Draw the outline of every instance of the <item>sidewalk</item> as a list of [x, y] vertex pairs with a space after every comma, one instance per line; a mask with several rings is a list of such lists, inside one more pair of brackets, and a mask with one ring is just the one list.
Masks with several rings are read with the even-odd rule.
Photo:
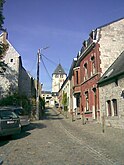
[[60, 114], [57, 110], [55, 110], [59, 116], [63, 117], [65, 121], [69, 124], [71, 124], [74, 128], [79, 129], [80, 129], [81, 132], [83, 132], [91, 134], [97, 138], [100, 137], [104, 137], [104, 138], [114, 142], [115, 140], [115, 143], [119, 143], [123, 145], [124, 145], [124, 129], [114, 128], [115, 127], [104, 126], [104, 130], [102, 124], [96, 122], [92, 122], [84, 124], [83, 123], [81, 119], [77, 119], [72, 122], [72, 120], [73, 119], [69, 118], [66, 119], [64, 115]]
[[[66, 134], [67, 135], [66, 138], [69, 138], [73, 140], [74, 144], [76, 143], [77, 144], [83, 148], [85, 148], [92, 152], [92, 154], [95, 154], [104, 159], [104, 158], [110, 160], [110, 163], [111, 161], [113, 165], [124, 165], [124, 130], [116, 128], [105, 126], [105, 129], [103, 133], [102, 129], [102, 125], [95, 122], [91, 122], [83, 125], [81, 119], [76, 119], [73, 123], [71, 118], [67, 118], [62, 114], [60, 114], [55, 108], [55, 111], [57, 115], [58, 120], [61, 119], [60, 122], [62, 126], [63, 130]], [[82, 156], [86, 153], [84, 152], [86, 151], [82, 152]]]

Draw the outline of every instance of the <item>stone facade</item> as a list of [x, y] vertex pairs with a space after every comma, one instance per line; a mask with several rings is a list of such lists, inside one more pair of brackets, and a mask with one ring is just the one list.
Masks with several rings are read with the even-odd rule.
[[52, 93], [58, 93], [58, 92], [60, 89], [67, 76], [64, 70], [61, 65], [60, 63], [55, 70], [52, 75]]
[[18, 91], [19, 89], [19, 94], [24, 95], [25, 95], [30, 98], [31, 97], [35, 97], [36, 93], [36, 90], [33, 77], [27, 72], [23, 66], [20, 67], [19, 78], [19, 87]]
[[[105, 123], [108, 127], [109, 126], [115, 127], [122, 128], [124, 129], [124, 97], [122, 97], [122, 92], [124, 92], [124, 77], [118, 80], [118, 87], [115, 83], [115, 82], [108, 84], [102, 87], [100, 87], [100, 104], [101, 116], [104, 116], [105, 118]], [[113, 100], [117, 100], [117, 114], [115, 115], [114, 113]], [[109, 116], [108, 109], [108, 100], [110, 105], [111, 103], [111, 116]], [[101, 124], [102, 122], [102, 117], [101, 119]]]
[[101, 62], [100, 66], [101, 70], [101, 75], [103, 75], [103, 74], [108, 68], [116, 59], [122, 52], [124, 49], [124, 19], [120, 19], [120, 20], [113, 22], [100, 28], [98, 28], [99, 30], [99, 42], [98, 42], [100, 46], [99, 50], [100, 52], [100, 56]]
[[4, 62], [5, 66], [5, 70], [0, 75], [0, 98], [4, 97], [11, 94], [16, 93], [23, 94], [29, 97], [34, 96], [35, 96], [35, 86], [33, 78], [29, 75], [22, 65], [22, 62], [20, 54], [19, 54], [9, 41], [8, 41], [6, 32], [5, 32], [1, 34], [0, 38], [0, 42], [5, 43], [5, 42], [8, 43], [8, 47], [9, 46], [2, 60]]
[[[11, 94], [15, 92], [18, 92], [18, 85], [20, 65], [21, 61], [20, 60], [20, 55], [18, 53], [13, 47], [10, 42], [6, 39], [7, 44], [8, 42], [9, 47], [5, 54], [4, 58], [1, 60], [4, 62], [6, 66], [5, 70], [0, 76], [0, 91], [1, 95], [0, 96], [1, 98], [7, 96], [5, 95]], [[5, 42], [5, 33], [3, 33], [0, 37], [0, 41], [3, 42]]]

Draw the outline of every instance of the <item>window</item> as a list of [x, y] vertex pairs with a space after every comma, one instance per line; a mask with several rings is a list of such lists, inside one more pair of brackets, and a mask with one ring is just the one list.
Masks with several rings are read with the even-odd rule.
[[78, 84], [79, 83], [78, 76], [78, 71], [76, 71], [76, 83]]
[[60, 75], [55, 75], [55, 78], [58, 78], [59, 76]]
[[84, 65], [85, 73], [85, 77], [84, 75], [86, 81], [88, 78], [88, 70], [87, 63], [85, 63]]
[[92, 66], [91, 67], [93, 76], [96, 72], [95, 63], [95, 57], [93, 55], [91, 58], [92, 65], [91, 63]]
[[86, 111], [89, 111], [89, 98], [88, 91], [85, 92], [86, 104]]
[[63, 75], [60, 75], [60, 78], [63, 78]]
[[13, 59], [10, 59], [10, 62], [13, 62]]
[[108, 111], [108, 116], [111, 116], [112, 115], [111, 108], [111, 101], [109, 100], [107, 101]]
[[118, 116], [117, 105], [117, 101], [118, 100], [114, 99], [112, 100], [113, 104], [114, 116]]

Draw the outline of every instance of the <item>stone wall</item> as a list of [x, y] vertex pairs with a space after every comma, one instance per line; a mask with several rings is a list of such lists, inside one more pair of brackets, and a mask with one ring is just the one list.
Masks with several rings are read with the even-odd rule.
[[[3, 57], [3, 62], [4, 62], [6, 66], [4, 72], [0, 74], [0, 98], [4, 97], [8, 95], [18, 91], [18, 84], [19, 70], [20, 60], [19, 58], [20, 56], [17, 51], [16, 51], [8, 40], [5, 41], [9, 44], [9, 47], [5, 54], [4, 59]], [[1, 35], [0, 37], [0, 41], [2, 41]]]
[[[101, 86], [99, 90], [100, 92], [100, 103], [101, 119], [101, 124], [102, 122], [102, 117], [104, 112], [105, 118], [105, 122], [107, 126], [117, 127], [118, 128], [123, 128], [124, 130], [124, 99], [121, 95], [123, 90], [124, 90], [124, 78], [123, 78], [119, 80], [118, 81], [118, 86], [116, 86], [116, 84], [114, 82], [110, 84], [106, 85], [102, 87]], [[117, 104], [118, 116], [114, 116], [112, 113], [112, 116], [108, 116], [107, 113], [107, 100], [110, 100], [111, 102], [111, 107], [112, 105], [112, 101], [113, 99], [117, 99]], [[113, 111], [113, 106], [112, 109]]]
[[120, 20], [107, 25], [100, 28], [100, 38], [98, 44], [99, 42], [100, 48], [100, 56], [101, 62], [100, 67], [102, 72], [101, 76], [108, 68], [116, 59], [123, 51], [124, 49], [124, 19], [122, 19]]
[[22, 67], [20, 69], [19, 84], [19, 93], [23, 95], [25, 95], [29, 97], [31, 97], [31, 88], [32, 90], [31, 84], [32, 86], [31, 81], [31, 75], [30, 77], [26, 70]]

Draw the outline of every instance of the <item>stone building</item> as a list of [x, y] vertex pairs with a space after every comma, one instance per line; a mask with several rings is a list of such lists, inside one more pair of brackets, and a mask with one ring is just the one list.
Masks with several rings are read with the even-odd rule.
[[89, 36], [88, 40], [84, 41], [82, 47], [77, 56], [77, 62], [74, 69], [74, 79], [73, 94], [75, 98], [76, 106], [77, 111], [82, 115], [85, 120], [85, 122], [95, 120], [100, 120], [100, 113], [99, 94], [99, 90], [97, 86], [97, 84], [100, 78], [110, 66], [117, 58], [119, 55], [124, 49], [124, 43], [123, 45], [124, 37], [124, 18], [122, 18], [115, 21], [99, 27], [92, 31], [89, 35]]
[[[30, 98], [33, 97], [35, 98], [36, 94], [36, 88], [37, 90], [36, 84], [35, 80], [36, 81], [30, 74], [31, 73], [28, 73], [24, 67], [20, 64], [21, 66], [20, 65], [19, 77], [18, 90], [19, 94], [24, 95], [25, 95]], [[40, 88], [39, 91], [41, 91], [40, 84], [39, 87]]]
[[67, 75], [62, 67], [60, 63], [59, 64], [54, 71], [52, 75], [52, 95], [54, 98], [55, 102], [58, 102], [58, 97], [57, 99], [58, 93], [61, 87], [67, 76]]
[[[100, 101], [100, 112], [102, 117], [104, 117], [105, 123], [106, 125], [116, 127], [123, 128], [124, 130], [124, 50], [121, 54], [115, 61], [108, 69], [103, 75], [101, 79], [100, 79], [98, 83], [99, 87]], [[102, 119], [101, 117], [101, 122], [103, 122]]]
[[0, 97], [3, 97], [9, 94], [11, 94], [18, 91], [19, 77], [20, 66], [21, 62], [21, 58], [19, 54], [18, 53], [7, 39], [7, 33], [5, 32], [3, 32], [0, 37], [0, 42], [4, 43], [4, 42], [8, 43], [8, 49], [5, 54], [2, 60], [4, 63], [6, 67], [5, 68], [4, 72], [0, 74]]
[[3, 43], [8, 43], [8, 48], [2, 60], [5, 66], [5, 68], [3, 72], [0, 72], [0, 98], [4, 97], [8, 95], [10, 95], [14, 93], [24, 94], [29, 97], [34, 96], [35, 94], [35, 88], [33, 79], [27, 72], [22, 65], [21, 55], [20, 57], [20, 55], [8, 40], [7, 36], [7, 32], [3, 32], [0, 36], [0, 42]]
[[51, 91], [43, 91], [41, 92], [41, 96], [45, 101], [45, 106], [52, 107], [51, 98], [52, 100], [52, 95]]

